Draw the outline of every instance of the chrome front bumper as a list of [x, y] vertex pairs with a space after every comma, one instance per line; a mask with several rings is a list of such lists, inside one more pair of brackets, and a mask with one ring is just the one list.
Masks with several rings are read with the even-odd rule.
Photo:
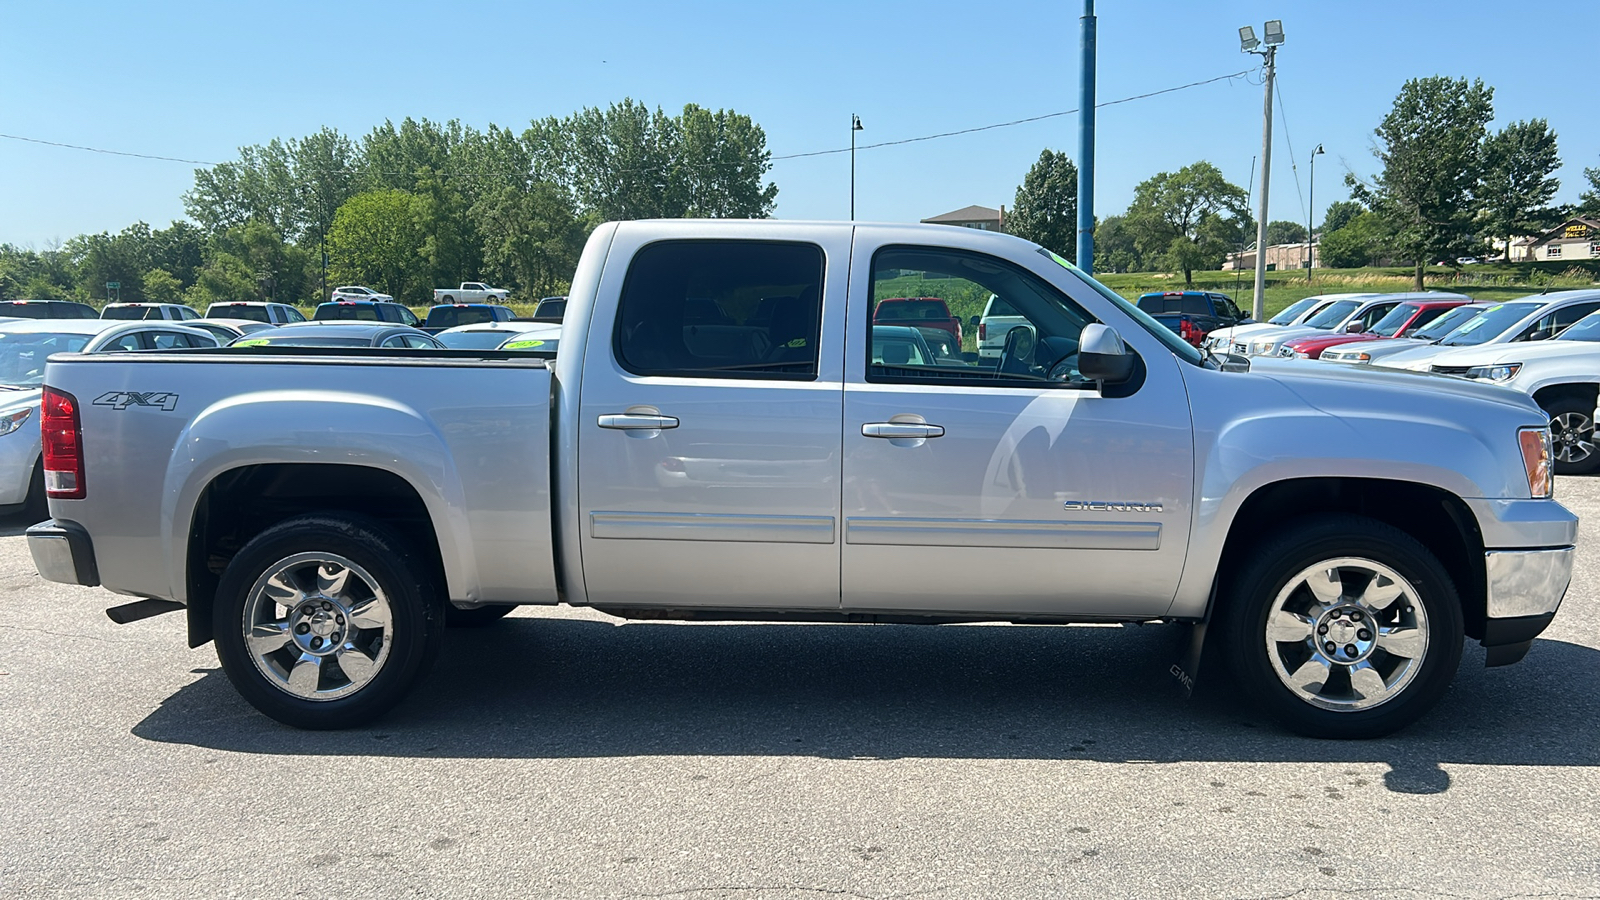
[[1575, 553], [1573, 546], [1550, 549], [1522, 550], [1492, 550], [1486, 552], [1486, 619], [1481, 644], [1487, 648], [1487, 666], [1499, 666], [1517, 662], [1528, 652], [1534, 639], [1548, 626], [1558, 609], [1571, 582]]

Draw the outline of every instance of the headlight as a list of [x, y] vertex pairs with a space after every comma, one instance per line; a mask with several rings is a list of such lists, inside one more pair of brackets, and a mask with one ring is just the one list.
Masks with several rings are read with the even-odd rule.
[[0, 415], [0, 435], [10, 434], [15, 431], [30, 418], [33, 409], [29, 407]]
[[1522, 363], [1512, 363], [1487, 366], [1471, 367], [1464, 373], [1464, 377], [1495, 382], [1505, 382], [1515, 377], [1522, 367]]
[[1371, 359], [1370, 354], [1364, 352], [1356, 353], [1347, 353], [1341, 358], [1345, 361], [1360, 363], [1370, 363]]
[[1248, 351], [1248, 355], [1267, 355], [1272, 353], [1274, 349], [1273, 342], [1269, 341], [1259, 341], [1251, 344]]
[[1292, 354], [1293, 358], [1300, 359], [1310, 359], [1309, 353], [1298, 351], [1294, 351]]
[[1547, 499], [1553, 496], [1553, 480], [1551, 476], [1551, 434], [1548, 426], [1534, 428], [1523, 428], [1518, 432], [1519, 443], [1531, 497], [1535, 499]]

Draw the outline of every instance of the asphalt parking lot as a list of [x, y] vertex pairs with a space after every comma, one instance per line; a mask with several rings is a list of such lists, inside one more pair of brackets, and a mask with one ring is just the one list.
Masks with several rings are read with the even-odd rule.
[[697, 898], [1142, 896], [1229, 897], [1487, 897], [1600, 896], [1600, 478], [1561, 480], [1557, 496], [1584, 519], [1576, 580], [1556, 621], [1521, 665], [1487, 671], [1475, 644], [1444, 703], [1418, 726], [1386, 740], [1342, 744], [1294, 737], [1240, 705], [1224, 678], [1186, 701], [1166, 673], [1181, 639], [1176, 629], [626, 624], [589, 612], [525, 610], [487, 631], [456, 632], [423, 689], [377, 726], [340, 733], [295, 732], [258, 715], [231, 691], [210, 647], [187, 650], [178, 615], [116, 627], [102, 613], [114, 595], [39, 580], [14, 521], [0, 538], [0, 897], [496, 896]]

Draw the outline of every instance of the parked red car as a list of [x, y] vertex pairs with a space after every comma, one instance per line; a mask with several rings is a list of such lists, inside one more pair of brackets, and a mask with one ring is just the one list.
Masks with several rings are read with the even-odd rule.
[[873, 323], [878, 324], [933, 328], [948, 332], [954, 336], [959, 347], [962, 339], [962, 326], [960, 320], [952, 315], [944, 299], [933, 297], [913, 298], [888, 298], [879, 301], [874, 312]]
[[1319, 334], [1289, 341], [1283, 345], [1296, 358], [1317, 360], [1326, 349], [1348, 343], [1408, 336], [1451, 309], [1473, 302], [1468, 299], [1411, 300], [1399, 304], [1367, 331], [1352, 333]]

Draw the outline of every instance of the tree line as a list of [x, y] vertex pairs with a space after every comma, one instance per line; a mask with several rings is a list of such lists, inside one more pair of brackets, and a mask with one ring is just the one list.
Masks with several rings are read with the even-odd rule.
[[58, 248], [38, 251], [0, 244], [0, 298], [106, 299], [108, 282], [119, 283], [122, 301], [183, 302], [201, 308], [216, 301], [269, 298], [303, 304], [314, 302], [335, 284], [368, 284], [416, 306], [430, 302], [432, 289], [471, 280], [488, 281], [523, 299], [564, 292], [587, 235], [598, 223], [614, 219], [771, 216], [779, 188], [766, 177], [771, 167], [764, 131], [746, 115], [689, 104], [676, 116], [627, 99], [610, 106], [534, 121], [520, 132], [493, 125], [481, 131], [454, 120], [386, 122], [357, 140], [329, 127], [303, 137], [240, 148], [237, 159], [196, 170], [194, 186], [182, 197], [188, 219], [159, 230], [139, 222], [119, 232], [76, 236]]
[[[1332, 268], [1401, 264], [1415, 266], [1416, 286], [1421, 290], [1423, 267], [1435, 261], [1491, 256], [1494, 241], [1508, 260], [1513, 237], [1542, 233], [1576, 214], [1600, 214], [1600, 167], [1582, 170], [1588, 187], [1576, 205], [1551, 204], [1559, 187], [1557, 137], [1544, 118], [1513, 122], [1491, 134], [1493, 89], [1476, 80], [1433, 77], [1408, 80], [1374, 134], [1380, 172], [1369, 181], [1346, 173], [1353, 200], [1331, 203], [1318, 230], [1320, 262]], [[1104, 272], [1157, 271], [1182, 272], [1191, 284], [1193, 270], [1219, 268], [1228, 254], [1254, 243], [1256, 227], [1246, 203], [1248, 192], [1226, 181], [1212, 163], [1201, 161], [1172, 173], [1159, 173], [1136, 187], [1134, 199], [1126, 212], [1095, 221], [1095, 269]], [[1006, 229], [1074, 259], [1076, 251], [1077, 169], [1065, 154], [1046, 149], [1018, 186]], [[1290, 221], [1270, 221], [1267, 230], [1268, 245], [1306, 241], [1306, 227]]]

